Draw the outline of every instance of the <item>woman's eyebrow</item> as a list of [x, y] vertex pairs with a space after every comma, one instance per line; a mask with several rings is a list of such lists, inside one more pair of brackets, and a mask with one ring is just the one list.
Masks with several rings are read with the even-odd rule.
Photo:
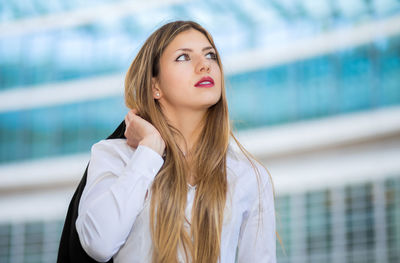
[[[179, 51], [181, 51], [179, 50], [184, 51], [193, 52], [193, 50], [189, 48], [182, 48], [178, 49], [174, 52]], [[213, 49], [213, 47], [211, 46], [207, 46], [209, 47], [205, 47], [201, 50], [203, 51]]]

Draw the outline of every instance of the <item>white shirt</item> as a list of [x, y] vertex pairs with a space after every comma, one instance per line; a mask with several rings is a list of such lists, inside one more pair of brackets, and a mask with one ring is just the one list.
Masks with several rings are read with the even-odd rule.
[[[145, 199], [146, 193], [150, 188], [154, 178], [162, 166], [164, 161], [160, 155], [150, 148], [141, 145], [136, 149], [128, 146], [125, 139], [110, 139], [100, 141], [92, 146], [86, 185], [82, 194], [79, 206], [76, 227], [83, 249], [94, 259], [101, 262], [105, 262], [112, 258], [115, 263], [136, 262], [150, 262], [152, 245], [150, 233], [149, 216], [150, 205], [149, 198]], [[276, 263], [275, 215], [272, 185], [268, 173], [258, 164], [254, 161], [260, 172], [260, 178], [259, 183], [253, 168], [248, 160], [241, 153], [233, 151], [230, 145], [227, 157], [227, 170], [228, 188], [226, 205], [224, 215], [221, 239], [220, 263], [230, 263], [239, 262]], [[189, 220], [195, 194], [196, 188], [188, 184], [188, 196], [185, 214]], [[178, 258], [184, 262], [182, 253], [178, 252]], [[263, 219], [259, 221], [259, 207]]]

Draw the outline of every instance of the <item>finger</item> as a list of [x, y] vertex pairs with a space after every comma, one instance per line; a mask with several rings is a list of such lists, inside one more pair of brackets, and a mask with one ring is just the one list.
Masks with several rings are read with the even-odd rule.
[[129, 121], [133, 121], [134, 119], [137, 115], [132, 111], [134, 110], [130, 110], [128, 113], [128, 117]]
[[133, 116], [136, 116], [141, 117], [139, 114], [139, 110], [135, 108], [131, 110]]
[[130, 121], [134, 119], [135, 117], [136, 116], [137, 116], [131, 109], [128, 113], [128, 117]]
[[129, 114], [126, 114], [125, 119], [125, 125], [128, 125], [130, 123], [130, 119]]
[[137, 109], [132, 109], [128, 112], [132, 115], [137, 115], [138, 111]]
[[128, 133], [131, 128], [133, 124], [133, 122], [132, 118], [128, 115], [126, 115], [125, 118], [125, 125], [126, 127], [125, 132]]

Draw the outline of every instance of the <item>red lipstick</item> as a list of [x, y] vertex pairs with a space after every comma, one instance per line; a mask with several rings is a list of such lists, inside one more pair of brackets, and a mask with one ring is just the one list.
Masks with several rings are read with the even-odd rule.
[[214, 85], [214, 81], [211, 77], [207, 76], [202, 78], [194, 85], [197, 87], [213, 87]]

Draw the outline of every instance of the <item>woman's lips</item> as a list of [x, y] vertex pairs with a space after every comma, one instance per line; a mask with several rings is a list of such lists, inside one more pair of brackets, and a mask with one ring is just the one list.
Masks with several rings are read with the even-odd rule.
[[210, 77], [204, 77], [194, 85], [197, 87], [205, 88], [209, 87], [213, 87], [214, 85], [214, 80]]
[[196, 87], [213, 87], [214, 85], [214, 83], [204, 83], [196, 85]]

